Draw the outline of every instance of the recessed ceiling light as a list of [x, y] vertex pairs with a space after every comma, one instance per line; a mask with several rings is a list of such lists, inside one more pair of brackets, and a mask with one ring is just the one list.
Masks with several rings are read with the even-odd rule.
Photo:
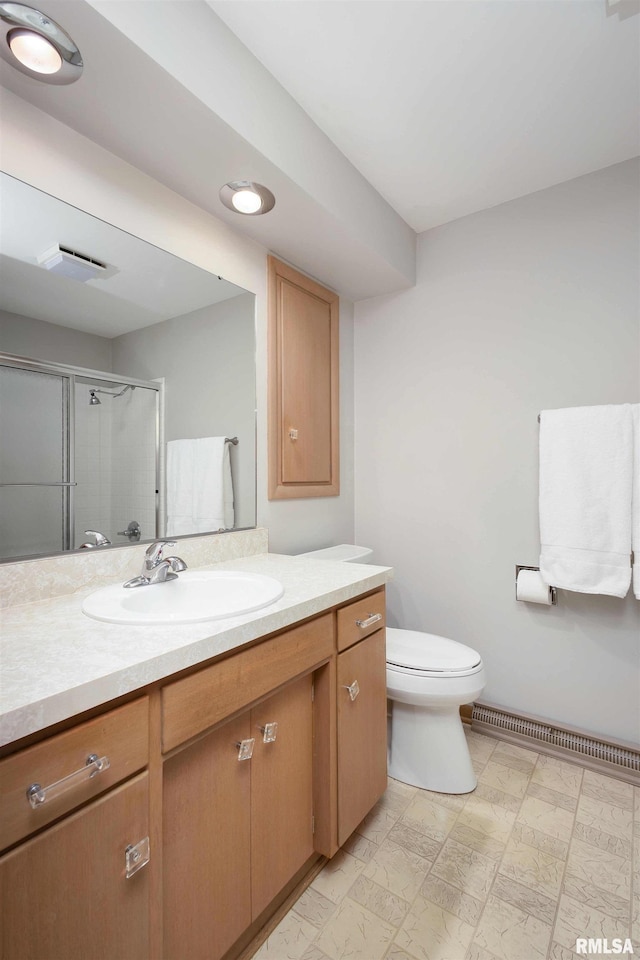
[[259, 183], [243, 180], [229, 182], [220, 189], [220, 198], [223, 204], [233, 212], [251, 216], [261, 215], [270, 211], [275, 206], [275, 198], [271, 191]]
[[35, 79], [54, 84], [69, 84], [78, 79], [82, 72], [83, 62], [79, 50], [73, 41], [58, 24], [38, 10], [23, 4], [7, 2], [0, 2], [0, 56], [21, 72]]

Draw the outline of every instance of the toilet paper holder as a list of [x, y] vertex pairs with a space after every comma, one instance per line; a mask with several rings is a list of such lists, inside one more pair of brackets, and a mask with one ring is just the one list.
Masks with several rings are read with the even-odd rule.
[[[539, 571], [539, 567], [535, 566], [519, 565], [516, 564], [515, 569], [515, 578], [516, 600], [520, 599], [517, 595], [517, 583], [518, 575], [521, 570]], [[552, 605], [557, 605], [557, 589], [553, 586], [549, 586], [549, 593]]]

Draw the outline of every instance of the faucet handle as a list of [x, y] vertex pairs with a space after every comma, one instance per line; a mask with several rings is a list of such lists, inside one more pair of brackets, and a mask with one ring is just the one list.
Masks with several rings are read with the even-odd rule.
[[162, 559], [164, 548], [168, 546], [175, 546], [177, 541], [171, 540], [159, 540], [150, 545], [145, 552], [145, 558], [149, 565], [154, 565], [160, 562]]
[[[89, 536], [94, 536], [96, 540], [95, 546], [103, 546], [110, 545], [111, 542], [105, 535], [98, 531], [92, 530], [85, 530], [84, 533]], [[90, 547], [94, 545], [89, 544]]]

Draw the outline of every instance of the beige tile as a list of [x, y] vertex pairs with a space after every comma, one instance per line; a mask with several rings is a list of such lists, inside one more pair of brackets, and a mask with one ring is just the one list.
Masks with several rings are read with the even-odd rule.
[[607, 939], [620, 938], [624, 939], [629, 936], [629, 923], [608, 916], [595, 908], [580, 903], [569, 896], [563, 895], [560, 900], [558, 914], [554, 930], [553, 939], [568, 950], [575, 950], [576, 938], [581, 937]]
[[633, 827], [633, 815], [631, 809], [624, 809], [617, 805], [600, 799], [595, 799], [583, 793], [580, 797], [576, 814], [576, 821], [588, 826], [595, 827], [610, 835], [618, 837], [624, 840], [631, 840]]
[[605, 801], [619, 806], [626, 810], [633, 811], [634, 805], [634, 788], [632, 784], [585, 769], [582, 787], [582, 794], [592, 798]]
[[577, 796], [569, 796], [560, 792], [557, 790], [551, 789], [536, 782], [530, 782], [527, 791], [527, 795], [541, 799], [553, 806], [565, 809], [573, 812], [576, 809], [578, 800]]
[[499, 860], [503, 855], [508, 836], [503, 840], [498, 840], [457, 821], [449, 834], [450, 838], [464, 844], [494, 860]]
[[402, 846], [386, 839], [380, 846], [375, 856], [365, 867], [362, 875], [378, 884], [401, 898], [410, 901], [414, 898], [431, 866], [431, 861], [424, 858]]
[[431, 795], [427, 796], [424, 792], [415, 797], [402, 815], [401, 822], [430, 838], [442, 842], [446, 838], [458, 816], [457, 812], [431, 800]]
[[401, 924], [409, 908], [409, 902], [395, 895], [388, 890], [362, 875], [360, 875], [349, 891], [349, 898], [365, 907], [382, 919], [396, 927]]
[[548, 953], [548, 960], [573, 960], [573, 958], [579, 956], [572, 950], [568, 949], [557, 942], [553, 940]]
[[279, 924], [254, 956], [254, 960], [300, 960], [310, 946], [317, 932], [315, 927], [291, 910]]
[[319, 949], [316, 945], [312, 943], [305, 953], [301, 956], [300, 960], [330, 960], [324, 952]]
[[498, 741], [495, 749], [491, 756], [492, 760], [503, 765], [527, 774], [531, 774], [535, 765], [539, 755], [534, 751], [522, 748], [511, 743]]
[[493, 753], [499, 741], [470, 730], [466, 724], [464, 730], [471, 757], [483, 763], [487, 762]]
[[456, 795], [426, 790], [421, 792], [424, 796], [434, 802], [451, 810], [458, 812], [464, 807], [468, 794]]
[[634, 786], [634, 821], [638, 824], [640, 824], [640, 786]]
[[631, 891], [630, 886], [631, 874], [629, 861], [574, 838], [571, 843], [567, 864], [567, 877], [573, 877], [579, 880], [583, 880], [603, 890], [629, 900]]
[[465, 960], [496, 960], [495, 954], [490, 953], [489, 951], [481, 947], [476, 943], [472, 942], [468, 950]]
[[631, 858], [631, 848], [632, 844], [630, 839], [622, 839], [605, 832], [596, 826], [589, 826], [581, 822], [577, 822], [574, 827], [573, 836], [587, 843], [627, 859]]
[[387, 789], [378, 803], [377, 808], [386, 810], [399, 816], [418, 792], [418, 788], [412, 787], [391, 779], [389, 779]]
[[385, 838], [398, 819], [398, 814], [391, 811], [376, 807], [361, 823], [356, 830], [358, 834], [365, 837], [376, 844], [380, 844]]
[[431, 870], [431, 875], [436, 876], [482, 901], [487, 898], [496, 870], [496, 862], [469, 847], [449, 838], [445, 843], [439, 856]]
[[511, 832], [516, 815], [513, 811], [509, 811], [480, 797], [473, 795], [468, 800], [458, 817], [457, 823], [499, 841], [506, 842]]
[[442, 841], [438, 841], [431, 838], [418, 831], [407, 822], [400, 820], [392, 829], [388, 835], [388, 839], [408, 848], [423, 857], [432, 861], [436, 859], [442, 847]]
[[335, 903], [339, 903], [346, 894], [364, 868], [365, 863], [340, 850], [324, 867], [309, 887]]
[[492, 890], [492, 895], [505, 902], [518, 908], [526, 914], [530, 914], [538, 919], [550, 924], [554, 922], [557, 904], [556, 900], [538, 892], [500, 874], [496, 877]]
[[474, 795], [478, 797], [517, 813], [521, 804], [521, 799], [493, 787], [485, 783], [480, 779], [478, 782]]
[[442, 908], [446, 911], [453, 914], [462, 921], [476, 927], [485, 903], [457, 887], [450, 884], [436, 876], [429, 874], [422, 885], [420, 892], [424, 899]]
[[366, 863], [371, 860], [378, 848], [378, 844], [355, 832], [343, 846], [342, 849], [354, 857]]
[[473, 941], [502, 960], [542, 960], [546, 957], [552, 929], [551, 925], [531, 916], [515, 906], [490, 896]]
[[384, 960], [417, 960], [413, 957], [394, 943], [392, 943], [385, 955]]
[[418, 895], [415, 900], [402, 926], [396, 936], [396, 944], [419, 960], [459, 960], [464, 957], [473, 935], [474, 927], [458, 919], [455, 915]]
[[499, 874], [521, 883], [534, 891], [554, 899], [559, 896], [565, 865], [563, 861], [539, 850], [512, 838], [508, 844], [498, 870]]
[[530, 777], [530, 772], [521, 772], [495, 761], [495, 752], [486, 765], [479, 779], [485, 784], [514, 797], [522, 799], [526, 792]]
[[576, 764], [569, 763], [550, 756], [540, 755], [532, 774], [532, 782], [569, 796], [577, 797], [580, 791], [583, 769]]
[[336, 908], [336, 904], [310, 885], [302, 894], [295, 904], [293, 908], [298, 915], [316, 927], [321, 927], [329, 920]]
[[564, 880], [564, 894], [576, 901], [586, 906], [594, 908], [607, 915], [624, 921], [628, 920], [630, 907], [629, 900], [603, 890], [586, 881], [570, 875]]
[[331, 922], [318, 935], [314, 944], [332, 960], [381, 960], [390, 944], [396, 931], [394, 927], [349, 898], [345, 898], [339, 907]]
[[570, 839], [574, 823], [574, 814], [566, 809], [555, 806], [537, 797], [527, 796], [523, 801], [522, 805], [517, 817], [518, 822], [557, 839], [565, 841]]
[[552, 836], [527, 825], [527, 824], [516, 821], [511, 835], [512, 839], [522, 842], [562, 860], [566, 860], [569, 849], [569, 842]]

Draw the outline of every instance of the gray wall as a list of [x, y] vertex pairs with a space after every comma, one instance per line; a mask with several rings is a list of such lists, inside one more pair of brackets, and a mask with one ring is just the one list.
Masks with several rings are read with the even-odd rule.
[[106, 338], [50, 323], [37, 319], [18, 315], [0, 310], [0, 352], [37, 359], [45, 359], [52, 362], [68, 364], [98, 370], [111, 370], [111, 341]]
[[538, 412], [544, 408], [639, 401], [639, 163], [632, 160], [460, 220], [420, 235], [418, 286], [404, 293], [357, 304], [355, 341], [356, 439], [356, 540], [375, 549], [375, 559], [395, 566], [396, 579], [389, 589], [389, 623], [450, 636], [479, 650], [486, 662], [488, 682], [483, 700], [629, 741], [640, 741], [640, 604], [630, 596], [623, 600], [560, 591], [557, 608], [514, 601], [514, 565], [538, 563]]
[[256, 390], [255, 355], [255, 297], [247, 292], [231, 299], [114, 339], [113, 344], [113, 365], [120, 373], [143, 379], [164, 378], [166, 407], [165, 440], [213, 436], [239, 437], [239, 444], [231, 449], [236, 526], [256, 526], [255, 454]]

